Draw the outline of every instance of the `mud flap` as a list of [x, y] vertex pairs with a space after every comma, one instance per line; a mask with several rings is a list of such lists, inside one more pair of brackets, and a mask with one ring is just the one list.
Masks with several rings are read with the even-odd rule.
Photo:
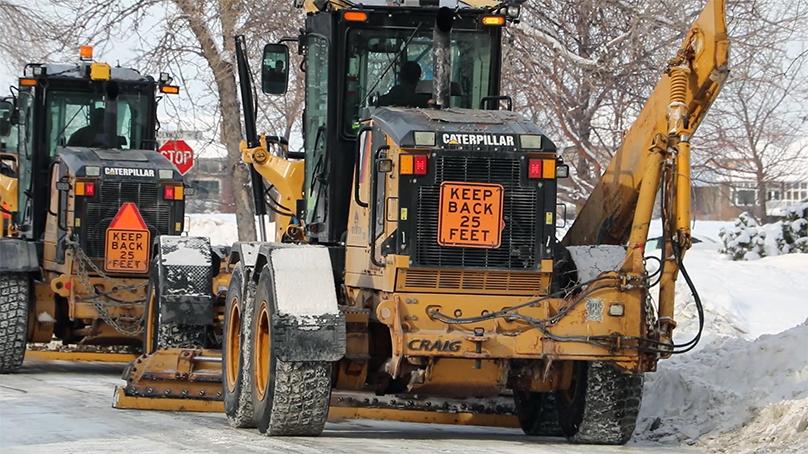
[[233, 244], [228, 256], [228, 263], [232, 266], [239, 263], [244, 274], [242, 294], [246, 294], [246, 290], [247, 282], [251, 279], [257, 282], [257, 276], [252, 276], [255, 272], [255, 268], [258, 261], [262, 243], [258, 242], [238, 242]]
[[10, 238], [4, 238], [0, 240], [0, 272], [24, 272], [39, 271], [39, 266], [38, 257], [35, 243], [23, 240]]
[[157, 255], [157, 277], [159, 281], [160, 301], [160, 323], [174, 323], [188, 325], [209, 325], [213, 323], [212, 280], [214, 269], [210, 245], [208, 238], [176, 236], [160, 236]]
[[277, 310], [272, 316], [272, 342], [278, 359], [289, 362], [308, 361], [337, 361], [344, 356], [346, 349], [346, 328], [344, 316], [338, 307], [334, 280], [329, 252], [325, 247], [311, 246], [263, 244], [260, 254], [272, 271], [274, 296]]

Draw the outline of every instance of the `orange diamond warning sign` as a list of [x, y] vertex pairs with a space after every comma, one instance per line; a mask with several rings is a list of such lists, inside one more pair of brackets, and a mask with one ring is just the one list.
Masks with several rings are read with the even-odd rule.
[[105, 271], [110, 272], [141, 273], [148, 272], [149, 260], [150, 232], [135, 204], [128, 202], [123, 204], [109, 226], [106, 232], [105, 253]]

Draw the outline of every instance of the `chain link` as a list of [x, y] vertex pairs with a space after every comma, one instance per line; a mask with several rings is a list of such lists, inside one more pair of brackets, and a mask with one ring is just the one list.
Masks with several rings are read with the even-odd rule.
[[[114, 279], [103, 272], [82, 249], [76, 242], [68, 242], [68, 247], [72, 250], [77, 263], [76, 274], [82, 286], [93, 291], [96, 296], [77, 298], [83, 301], [92, 302], [102, 320], [116, 331], [124, 336], [135, 337], [139, 336], [144, 330], [145, 308], [139, 317], [134, 317], [122, 315], [115, 317], [109, 311], [109, 307], [119, 307], [142, 303], [145, 307], [146, 300], [126, 302], [117, 300], [106, 293], [100, 291], [92, 285], [87, 268], [102, 278], [110, 280]], [[149, 283], [119, 287], [120, 290], [136, 292], [147, 287]]]

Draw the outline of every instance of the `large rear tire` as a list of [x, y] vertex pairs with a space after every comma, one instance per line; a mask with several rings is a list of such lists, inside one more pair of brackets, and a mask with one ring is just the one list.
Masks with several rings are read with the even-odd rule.
[[254, 316], [252, 322], [254, 337], [251, 351], [252, 393], [256, 424], [260, 432], [270, 436], [316, 436], [322, 433], [328, 414], [331, 389], [331, 363], [324, 361], [283, 361], [276, 357], [271, 334], [272, 316], [276, 311], [271, 267], [265, 267], [260, 276], [256, 291]]
[[535, 436], [546, 436], [559, 437], [564, 435], [559, 422], [558, 408], [555, 393], [543, 393], [524, 391], [516, 391], [514, 394], [515, 406], [520, 426], [526, 435]]
[[24, 273], [0, 273], [0, 374], [4, 374], [14, 372], [20, 368], [23, 362], [26, 348], [29, 307], [31, 296], [31, 288], [29, 276]]
[[231, 425], [237, 428], [250, 428], [256, 426], [252, 397], [251, 349], [253, 345], [253, 331], [250, 329], [254, 311], [255, 281], [249, 278], [245, 284], [244, 270], [239, 263], [233, 271], [226, 299], [223, 350], [224, 402], [225, 412]]
[[587, 363], [581, 362], [576, 364], [574, 379], [569, 390], [557, 392], [560, 425], [568, 439], [574, 443], [620, 445], [629, 441], [635, 429], [642, 396], [643, 382], [643, 375], [623, 373], [608, 363], [598, 362]]

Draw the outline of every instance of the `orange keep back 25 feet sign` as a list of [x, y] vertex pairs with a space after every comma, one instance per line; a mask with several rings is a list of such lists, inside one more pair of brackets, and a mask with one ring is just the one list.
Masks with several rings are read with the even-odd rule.
[[499, 247], [501, 243], [501, 234], [503, 223], [503, 186], [495, 184], [451, 182], [445, 182], [441, 184], [439, 228], [438, 243], [443, 246], [491, 248]]
[[106, 232], [105, 253], [105, 271], [110, 272], [135, 273], [148, 273], [149, 263], [150, 233], [136, 205], [128, 202], [122, 205]]

